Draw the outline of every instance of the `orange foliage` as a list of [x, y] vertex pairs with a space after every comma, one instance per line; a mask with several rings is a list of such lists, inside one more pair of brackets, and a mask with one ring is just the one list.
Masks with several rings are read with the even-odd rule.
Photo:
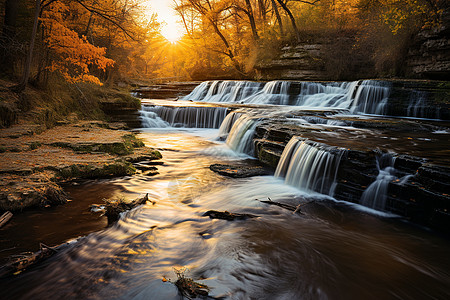
[[76, 32], [70, 28], [66, 18], [69, 12], [69, 6], [61, 2], [57, 1], [51, 4], [42, 14], [40, 20], [45, 33], [44, 42], [54, 56], [48, 69], [52, 72], [58, 72], [69, 82], [89, 82], [101, 85], [100, 79], [90, 74], [90, 68], [95, 68], [105, 71], [107, 67], [113, 66], [114, 60], [105, 57], [106, 52], [106, 48], [97, 47], [89, 43], [84, 35], [81, 36]]

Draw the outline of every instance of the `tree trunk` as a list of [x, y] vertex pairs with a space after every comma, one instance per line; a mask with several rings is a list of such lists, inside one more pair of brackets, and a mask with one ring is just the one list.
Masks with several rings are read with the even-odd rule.
[[258, 35], [255, 21], [253, 13], [253, 10], [251, 5], [250, 0], [246, 0], [247, 11], [247, 15], [248, 15], [252, 31], [253, 37], [253, 38], [255, 41], [259, 40], [259, 36]]
[[283, 1], [284, 0], [277, 0], [277, 1], [286, 12], [288, 15], [291, 21], [298, 43], [299, 42], [301, 41], [300, 33], [296, 24], [294, 16], [293, 17], [292, 13]]
[[86, 27], [84, 35], [87, 37], [88, 37], [88, 36], [92, 22], [93, 18], [93, 12], [91, 12], [90, 15], [87, 26]]
[[26, 88], [28, 81], [30, 73], [31, 66], [33, 54], [33, 50], [37, 32], [38, 22], [40, 11], [41, 2], [40, 0], [36, 0], [34, 19], [34, 21], [32, 31], [29, 48], [24, 69], [22, 80], [20, 84], [16, 87], [15, 88], [17, 92], [21, 92]]
[[283, 36], [284, 36], [284, 30], [282, 20], [278, 10], [278, 7], [275, 1], [276, 0], [271, 0], [273, 9], [275, 13], [277, 20], [278, 23], [280, 28], [280, 35]]
[[264, 28], [266, 25], [267, 11], [266, 7], [265, 2], [264, 0], [258, 0], [259, 10], [260, 14], [264, 24]]
[[12, 42], [16, 37], [16, 31], [18, 15], [21, 0], [5, 0], [5, 8], [3, 29], [0, 38], [0, 42], [2, 45], [0, 51], [0, 65], [2, 73], [9, 74], [13, 74], [13, 62], [12, 50], [9, 46], [15, 44]]

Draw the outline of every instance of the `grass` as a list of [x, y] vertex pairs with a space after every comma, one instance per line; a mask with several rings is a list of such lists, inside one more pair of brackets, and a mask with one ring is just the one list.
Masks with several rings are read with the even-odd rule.
[[[18, 109], [21, 118], [28, 120], [34, 123], [42, 125], [44, 129], [54, 127], [59, 121], [67, 119], [69, 115], [75, 114], [78, 119], [93, 120], [108, 120], [103, 109], [108, 107], [108, 103], [119, 103], [119, 106], [125, 108], [140, 109], [140, 100], [131, 96], [127, 89], [120, 89], [115, 87], [101, 86], [93, 84], [83, 83], [71, 84], [56, 76], [51, 76], [46, 86], [35, 86], [29, 85], [26, 90], [19, 94], [12, 93], [6, 88], [0, 92], [1, 103], [6, 99], [10, 99]], [[15, 123], [16, 117], [10, 113], [7, 109], [12, 103], [6, 104], [0, 107], [0, 113], [2, 124], [0, 126], [8, 127]], [[7, 86], [10, 81], [4, 81], [0, 83]]]

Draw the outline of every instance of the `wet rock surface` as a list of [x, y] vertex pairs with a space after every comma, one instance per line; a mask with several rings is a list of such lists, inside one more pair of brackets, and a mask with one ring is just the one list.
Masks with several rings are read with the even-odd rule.
[[349, 128], [327, 126], [321, 127], [309, 128], [300, 122], [288, 122], [281, 120], [270, 120], [262, 122], [256, 129], [254, 137], [255, 149], [255, 155], [261, 161], [275, 168], [278, 163], [284, 148], [291, 138], [296, 136], [307, 141], [331, 147], [329, 151], [342, 151], [334, 193], [336, 199], [357, 203], [361, 203], [361, 199], [364, 192], [377, 178], [379, 171], [377, 164], [377, 157], [382, 153], [392, 152], [395, 159], [395, 171], [393, 178], [388, 185], [385, 210], [399, 215], [415, 223], [421, 224], [448, 233], [450, 229], [450, 197], [448, 191], [450, 191], [450, 171], [447, 135], [432, 133], [440, 129], [445, 123], [434, 124], [421, 121], [415, 122], [399, 119], [373, 118], [354, 120], [356, 119], [336, 117], [344, 122], [353, 126]]
[[268, 167], [263, 165], [256, 160], [246, 160], [246, 161], [229, 164], [214, 164], [210, 166], [211, 170], [221, 175], [236, 178], [242, 178], [256, 176], [268, 175], [273, 174], [273, 170]]

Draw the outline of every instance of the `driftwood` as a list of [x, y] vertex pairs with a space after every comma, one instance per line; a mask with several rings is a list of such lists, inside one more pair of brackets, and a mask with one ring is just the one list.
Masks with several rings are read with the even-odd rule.
[[17, 256], [13, 258], [11, 262], [5, 265], [0, 267], [0, 278], [1, 278], [13, 275], [17, 275], [28, 268], [52, 256], [57, 253], [59, 249], [68, 244], [65, 243], [56, 247], [50, 247], [46, 245], [41, 243], [40, 246], [40, 250], [34, 253], [29, 253], [31, 254]]
[[[124, 199], [111, 199], [105, 200], [105, 214], [107, 217], [108, 221], [108, 225], [110, 225], [118, 220], [121, 213], [136, 207], [142, 204], [144, 204], [149, 200], [148, 198], [148, 194], [147, 194], [142, 198], [138, 198], [134, 200], [130, 201], [128, 201]], [[155, 204], [154, 201], [153, 204]]]
[[295, 214], [295, 213], [299, 214], [303, 214], [301, 211], [301, 207], [302, 207], [311, 203], [315, 202], [315, 200], [310, 201], [305, 203], [301, 203], [296, 206], [294, 206], [287, 204], [282, 203], [273, 201], [268, 197], [268, 200], [261, 200], [255, 199], [257, 200], [264, 203], [271, 205], [275, 205], [291, 211]]
[[9, 211], [5, 212], [5, 213], [1, 215], [0, 220], [0, 228], [2, 227], [12, 218], [13, 214], [10, 212]]
[[[187, 297], [185, 298], [191, 299], [200, 297], [205, 298], [205, 297], [209, 298], [208, 294], [210, 290], [208, 286], [194, 281], [193, 279], [185, 276], [186, 268], [178, 269], [174, 268], [174, 272], [175, 272], [177, 276], [177, 280], [174, 284], [178, 289], [182, 296]], [[167, 281], [166, 279], [162, 281]]]
[[222, 212], [213, 210], [209, 210], [202, 215], [204, 216], [208, 216], [212, 219], [221, 219], [230, 221], [235, 220], [244, 220], [248, 218], [255, 218], [259, 216], [249, 214], [231, 213], [227, 211]]

